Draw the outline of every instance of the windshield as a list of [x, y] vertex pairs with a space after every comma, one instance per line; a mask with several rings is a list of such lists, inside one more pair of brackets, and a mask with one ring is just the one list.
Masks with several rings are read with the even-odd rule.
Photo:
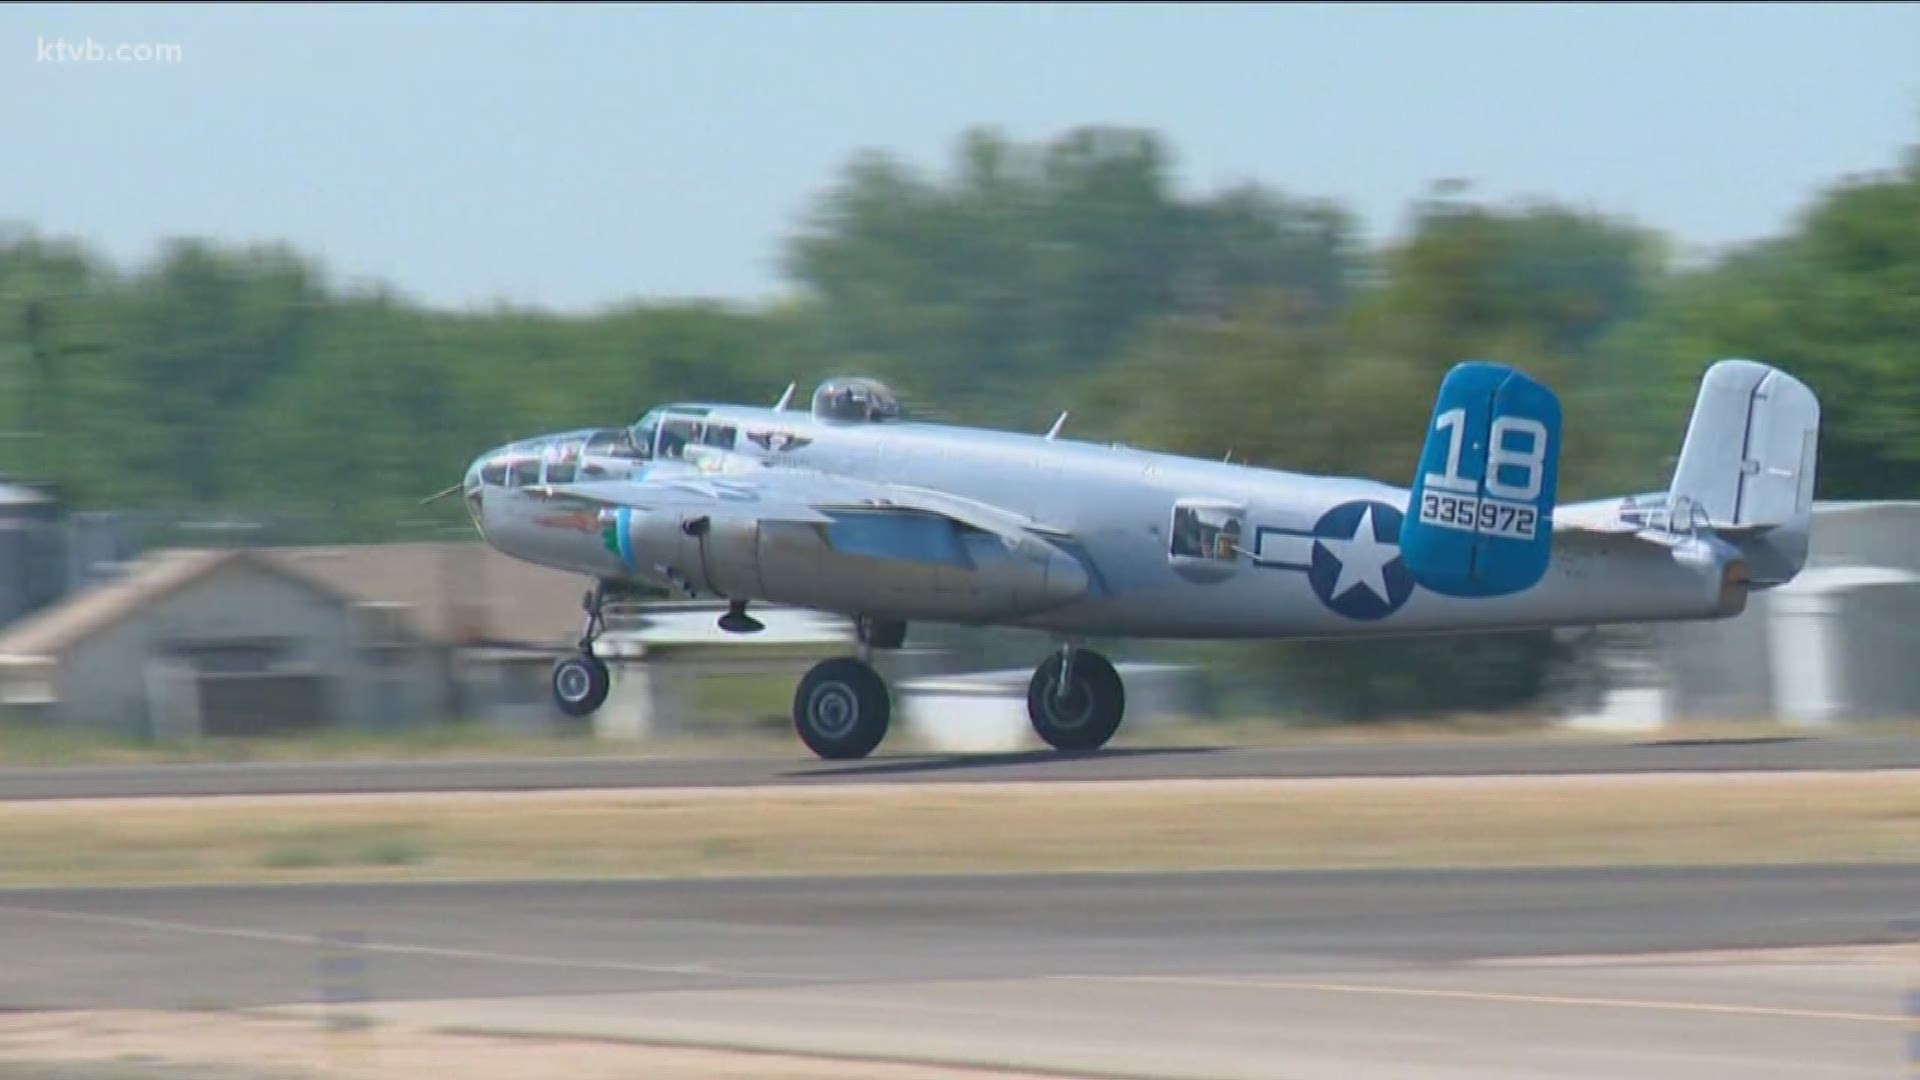
[[652, 458], [661, 418], [660, 410], [654, 410], [643, 416], [630, 431], [630, 436], [632, 451], [639, 458]]
[[647, 459], [651, 453], [650, 440], [647, 444], [636, 445], [633, 432], [628, 429], [610, 429], [595, 433], [587, 445], [586, 453], [593, 456], [632, 459]]

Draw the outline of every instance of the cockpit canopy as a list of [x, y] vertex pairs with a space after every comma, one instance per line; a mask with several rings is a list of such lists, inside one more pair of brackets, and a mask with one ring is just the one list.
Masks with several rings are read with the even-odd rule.
[[816, 388], [812, 401], [812, 414], [816, 419], [857, 422], [876, 422], [900, 417], [901, 410], [896, 398], [890, 389], [877, 380], [861, 377], [845, 377], [826, 380]]

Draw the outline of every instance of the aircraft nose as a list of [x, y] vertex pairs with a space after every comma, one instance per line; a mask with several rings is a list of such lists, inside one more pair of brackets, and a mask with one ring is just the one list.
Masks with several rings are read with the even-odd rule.
[[483, 490], [483, 468], [493, 453], [489, 452], [474, 459], [467, 469], [462, 482], [463, 499], [473, 523], [483, 539], [487, 537], [485, 514], [485, 498]]

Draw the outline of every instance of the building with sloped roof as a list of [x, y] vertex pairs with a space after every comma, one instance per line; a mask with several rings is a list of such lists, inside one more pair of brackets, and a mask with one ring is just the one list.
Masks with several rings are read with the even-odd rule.
[[103, 733], [134, 737], [281, 732], [314, 728], [429, 705], [431, 671], [422, 639], [365, 620], [355, 596], [250, 551], [178, 549], [159, 552], [138, 561], [116, 580], [77, 593], [10, 626], [0, 637], [0, 700], [12, 708]]
[[546, 696], [547, 664], [579, 634], [583, 580], [509, 559], [478, 543], [461, 544], [381, 544], [299, 548], [163, 550], [139, 559], [116, 578], [70, 595], [0, 631], [0, 706], [72, 725], [134, 737], [280, 732], [336, 725], [386, 730], [461, 715], [479, 719], [501, 704], [529, 707], [534, 718], [557, 716]]

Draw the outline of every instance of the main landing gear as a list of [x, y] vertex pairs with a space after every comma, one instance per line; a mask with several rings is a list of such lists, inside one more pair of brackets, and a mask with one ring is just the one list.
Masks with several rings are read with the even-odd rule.
[[587, 612], [586, 624], [577, 646], [578, 654], [558, 661], [552, 670], [552, 686], [556, 702], [563, 713], [576, 718], [587, 716], [604, 704], [610, 688], [610, 675], [606, 664], [593, 653], [593, 644], [605, 627], [603, 615], [604, 585], [596, 583], [596, 587], [584, 596], [583, 606]]
[[[884, 739], [890, 722], [891, 700], [885, 681], [867, 659], [882, 634], [862, 620], [862, 658], [833, 658], [817, 664], [804, 676], [794, 698], [793, 714], [797, 735], [816, 755], [828, 759], [856, 759], [868, 756]], [[1065, 753], [1099, 750], [1116, 732], [1124, 715], [1125, 696], [1122, 680], [1110, 662], [1099, 654], [1070, 644], [1037, 666], [1027, 693], [1028, 714], [1034, 730], [1047, 744]]]
[[1036, 733], [1055, 750], [1082, 752], [1100, 749], [1116, 732], [1124, 712], [1125, 698], [1123, 682], [1110, 662], [1098, 653], [1065, 645], [1058, 654], [1040, 663], [1030, 682], [1027, 697], [1029, 718]]

